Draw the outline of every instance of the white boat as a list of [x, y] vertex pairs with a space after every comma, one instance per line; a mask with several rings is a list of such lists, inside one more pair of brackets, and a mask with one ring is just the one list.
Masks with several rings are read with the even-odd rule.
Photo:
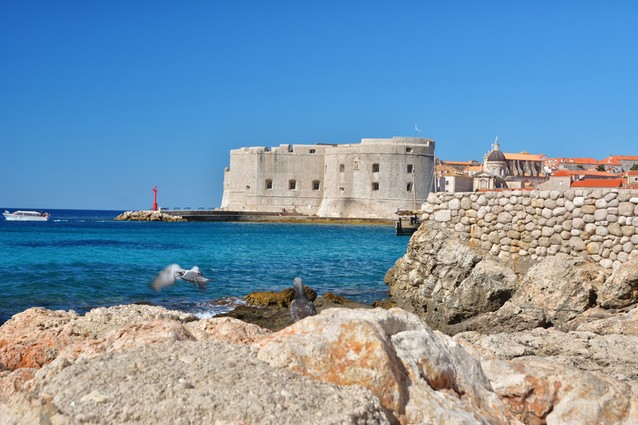
[[31, 211], [25, 211], [19, 210], [12, 213], [6, 210], [3, 214], [6, 220], [11, 221], [48, 221], [50, 217], [50, 214], [45, 212]]

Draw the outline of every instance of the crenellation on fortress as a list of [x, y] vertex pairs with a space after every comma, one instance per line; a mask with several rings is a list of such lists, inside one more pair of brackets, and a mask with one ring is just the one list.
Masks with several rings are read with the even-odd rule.
[[232, 150], [230, 156], [230, 167], [225, 169], [222, 209], [239, 211], [294, 212], [321, 217], [372, 218], [393, 219], [397, 210], [416, 210], [426, 199], [434, 185], [434, 140], [412, 137], [394, 137], [392, 138], [362, 139], [361, 143], [349, 144], [282, 145], [273, 148], [251, 147]]
[[638, 255], [638, 190], [608, 189], [554, 191], [524, 190], [460, 193], [431, 193], [422, 207], [422, 220], [450, 229], [462, 240], [505, 261], [522, 257], [537, 258], [554, 255], [560, 252], [575, 256], [589, 257], [607, 269], [617, 269], [633, 255]]

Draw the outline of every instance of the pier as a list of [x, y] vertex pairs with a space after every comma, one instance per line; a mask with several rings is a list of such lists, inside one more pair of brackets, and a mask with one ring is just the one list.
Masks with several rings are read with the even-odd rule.
[[350, 218], [309, 216], [294, 212], [269, 212], [247, 211], [209, 210], [172, 210], [162, 209], [161, 212], [168, 215], [182, 217], [185, 221], [217, 222], [281, 222], [304, 223], [343, 224], [373, 224], [390, 225], [394, 223], [394, 220], [377, 218]]

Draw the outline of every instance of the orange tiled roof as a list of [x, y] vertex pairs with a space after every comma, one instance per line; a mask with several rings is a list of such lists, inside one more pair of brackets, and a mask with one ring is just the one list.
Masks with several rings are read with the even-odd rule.
[[453, 165], [472, 166], [476, 164], [476, 162], [474, 161], [448, 161], [444, 160], [443, 163], [445, 165]]
[[552, 176], [592, 176], [613, 178], [617, 178], [619, 177], [617, 173], [613, 173], [609, 172], [593, 170], [575, 170], [559, 169], [552, 173]]
[[571, 176], [575, 175], [572, 172], [572, 170], [559, 169], [551, 174], [551, 176], [560, 177]]
[[596, 159], [592, 158], [548, 158], [545, 162], [555, 162], [561, 164], [574, 164], [578, 165], [579, 164], [598, 165], [600, 163]]
[[629, 161], [638, 161], [638, 156], [630, 156], [616, 155], [612, 155], [607, 159], [610, 159], [618, 161], [626, 160]]
[[509, 160], [517, 160], [538, 161], [542, 161], [546, 158], [544, 154], [530, 154], [526, 152], [522, 152], [520, 153], [504, 153], [506, 159]]
[[623, 175], [630, 176], [638, 176], [638, 170], [632, 170], [624, 172], [623, 171]]
[[572, 182], [571, 187], [599, 187], [618, 188], [622, 187], [624, 183], [624, 179], [586, 179], [584, 180], [576, 181]]

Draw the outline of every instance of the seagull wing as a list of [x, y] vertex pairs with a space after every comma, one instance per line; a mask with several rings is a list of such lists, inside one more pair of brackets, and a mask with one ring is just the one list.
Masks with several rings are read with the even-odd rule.
[[182, 267], [177, 264], [171, 264], [163, 269], [155, 278], [151, 286], [154, 290], [158, 291], [164, 287], [174, 285], [176, 281], [185, 271]]
[[182, 279], [199, 285], [200, 288], [203, 288], [210, 280], [204, 277], [203, 278], [201, 271], [198, 266], [194, 266], [189, 270], [185, 271], [185, 272], [181, 277]]

